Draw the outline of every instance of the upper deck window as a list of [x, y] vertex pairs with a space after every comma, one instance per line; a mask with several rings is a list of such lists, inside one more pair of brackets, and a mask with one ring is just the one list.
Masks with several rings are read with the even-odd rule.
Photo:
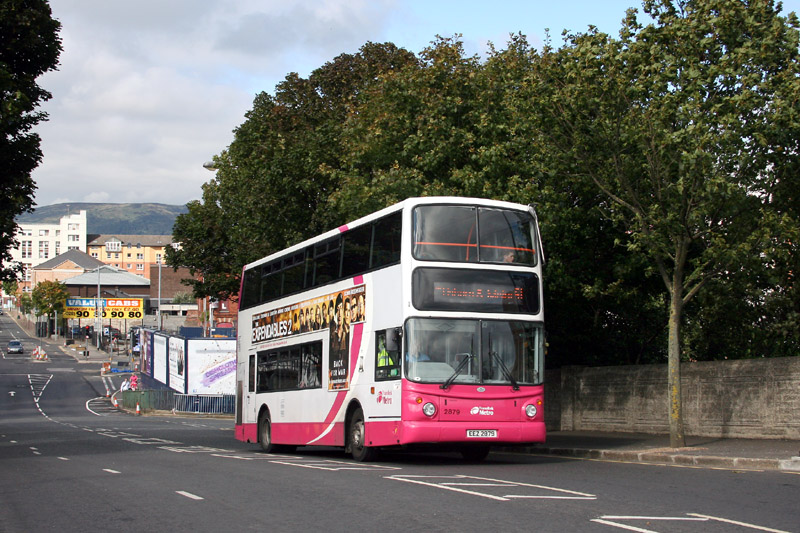
[[534, 245], [536, 241], [534, 219], [529, 213], [504, 209], [463, 206], [428, 205], [414, 208], [414, 239], [413, 254], [416, 259], [437, 261], [460, 262], [509, 263], [515, 264], [536, 265], [537, 257]]

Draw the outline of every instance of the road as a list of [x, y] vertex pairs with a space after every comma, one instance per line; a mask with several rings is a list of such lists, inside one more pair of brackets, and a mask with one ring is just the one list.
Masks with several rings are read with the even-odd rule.
[[[232, 419], [144, 416], [129, 415], [110, 409], [97, 365], [80, 364], [65, 355], [50, 353], [50, 363], [30, 362], [30, 349], [35, 345], [4, 315], [0, 320], [0, 490], [0, 531], [273, 531], [507, 531], [511, 530], [612, 532], [619, 531], [696, 532], [800, 531], [800, 475], [773, 471], [734, 471], [606, 462], [495, 452], [482, 464], [467, 464], [455, 453], [399, 453], [385, 455], [379, 463], [354, 463], [338, 449], [303, 449], [293, 455], [266, 455], [253, 446], [234, 440]], [[27, 353], [21, 356], [4, 353], [8, 339], [22, 337]]]

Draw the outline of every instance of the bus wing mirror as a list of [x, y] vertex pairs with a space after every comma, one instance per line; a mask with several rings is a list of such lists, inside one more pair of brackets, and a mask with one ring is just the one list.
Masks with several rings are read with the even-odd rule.
[[385, 330], [386, 345], [386, 349], [391, 352], [395, 352], [399, 351], [400, 339], [402, 335], [402, 331], [401, 328], [390, 328]]

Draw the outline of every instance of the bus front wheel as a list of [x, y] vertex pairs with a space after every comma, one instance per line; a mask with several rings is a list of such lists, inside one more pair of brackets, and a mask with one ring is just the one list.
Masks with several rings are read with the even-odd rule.
[[376, 448], [367, 446], [365, 439], [365, 427], [363, 411], [359, 408], [354, 413], [350, 425], [348, 433], [349, 437], [349, 447], [353, 458], [359, 462], [364, 462], [373, 461], [377, 456], [377, 452]]

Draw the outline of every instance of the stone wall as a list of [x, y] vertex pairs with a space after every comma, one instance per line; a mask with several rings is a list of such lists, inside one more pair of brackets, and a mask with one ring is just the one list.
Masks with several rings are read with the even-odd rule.
[[[800, 438], [800, 357], [684, 363], [681, 370], [683, 413], [686, 435], [741, 438]], [[545, 413], [549, 430], [634, 432], [664, 434], [669, 432], [667, 373], [667, 365], [643, 365], [608, 367], [567, 367], [546, 372]]]

